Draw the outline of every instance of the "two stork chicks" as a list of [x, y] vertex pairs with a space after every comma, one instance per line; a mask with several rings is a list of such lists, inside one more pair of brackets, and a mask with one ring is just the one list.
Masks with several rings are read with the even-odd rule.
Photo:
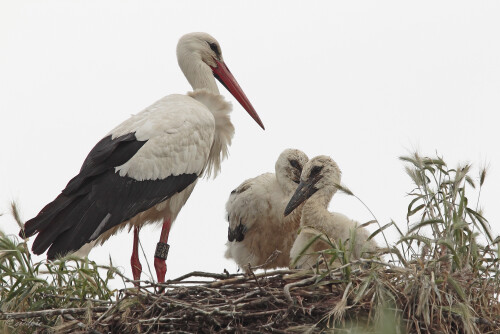
[[341, 172], [335, 161], [326, 156], [318, 156], [309, 160], [306, 154], [296, 149], [287, 149], [280, 154], [275, 166], [275, 173], [266, 173], [245, 181], [231, 193], [226, 205], [227, 215], [229, 223], [226, 258], [232, 258], [240, 267], [248, 270], [248, 267], [268, 269], [280, 267], [311, 268], [318, 263], [319, 252], [332, 247], [325, 241], [340, 242], [350, 246], [351, 258], [360, 258], [364, 252], [373, 252], [378, 247], [373, 240], [368, 240], [369, 232], [355, 221], [340, 213], [328, 211], [328, 206], [340, 183]]

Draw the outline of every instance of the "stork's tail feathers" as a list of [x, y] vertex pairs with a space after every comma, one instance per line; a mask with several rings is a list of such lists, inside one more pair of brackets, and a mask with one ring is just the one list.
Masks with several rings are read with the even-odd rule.
[[[24, 234], [27, 238], [37, 233], [39, 233], [33, 244], [32, 251], [35, 254], [43, 254], [48, 248], [47, 257], [50, 260], [65, 255], [70, 252], [78, 250], [82, 246], [89, 241], [89, 231], [85, 230], [86, 225], [85, 222], [101, 222], [106, 218], [107, 212], [99, 209], [95, 202], [91, 200], [85, 195], [76, 195], [67, 196], [61, 193], [54, 201], [49, 204], [34, 218], [25, 223]], [[19, 234], [23, 237], [23, 230]]]
[[[33, 253], [38, 254], [42, 254], [50, 247], [46, 258], [53, 259], [59, 256], [63, 256], [67, 253], [78, 249], [85, 244], [84, 240], [74, 240], [79, 236], [85, 237], [84, 233], [73, 233], [79, 227], [78, 223], [85, 219], [94, 203], [87, 200], [86, 196], [76, 198], [65, 208], [59, 211], [57, 215], [47, 226], [47, 228], [42, 229], [39, 233], [33, 244], [32, 249]], [[71, 235], [67, 235], [67, 231], [72, 232]]]
[[19, 236], [28, 238], [39, 232], [43, 230], [50, 225], [51, 221], [63, 210], [71, 203], [75, 196], [67, 196], [61, 193], [56, 199], [48, 204], [39, 212], [37, 216], [29, 220], [25, 223], [24, 228], [19, 232]]

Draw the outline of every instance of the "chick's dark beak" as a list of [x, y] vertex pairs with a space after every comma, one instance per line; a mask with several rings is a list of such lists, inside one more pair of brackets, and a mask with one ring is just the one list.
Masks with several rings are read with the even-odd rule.
[[309, 180], [303, 181], [301, 180], [294, 194], [290, 200], [285, 210], [284, 215], [285, 217], [291, 213], [296, 208], [302, 203], [313, 195], [317, 190], [314, 186], [317, 180]]

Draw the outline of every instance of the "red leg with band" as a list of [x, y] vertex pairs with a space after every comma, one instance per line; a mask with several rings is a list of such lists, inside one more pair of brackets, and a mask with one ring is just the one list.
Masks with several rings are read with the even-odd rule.
[[157, 275], [157, 279], [159, 283], [165, 282], [165, 277], [167, 268], [165, 260], [166, 260], [168, 253], [169, 245], [167, 244], [169, 233], [171, 226], [171, 219], [165, 219], [163, 225], [160, 237], [160, 241], [158, 242], [155, 254], [154, 264]]
[[[142, 266], [139, 260], [138, 247], [138, 239], [139, 229], [138, 227], [134, 227], [134, 235], [133, 246], [133, 250], [131, 258], [131, 264], [133, 276], [134, 281], [135, 280], [140, 280], [140, 278], [142, 271]], [[139, 283], [133, 283], [138, 287]]]

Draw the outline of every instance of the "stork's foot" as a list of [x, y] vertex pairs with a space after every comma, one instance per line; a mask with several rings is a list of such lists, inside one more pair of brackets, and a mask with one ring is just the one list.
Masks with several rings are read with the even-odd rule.
[[[142, 271], [142, 266], [138, 258], [134, 258], [132, 255], [131, 259], [131, 263], [133, 276], [134, 281], [139, 281]], [[134, 282], [134, 285], [137, 286], [139, 285], [138, 282]]]
[[154, 259], [154, 266], [156, 271], [158, 284], [159, 283], [164, 283], [167, 269], [166, 262], [164, 259], [160, 259], [156, 257]]

